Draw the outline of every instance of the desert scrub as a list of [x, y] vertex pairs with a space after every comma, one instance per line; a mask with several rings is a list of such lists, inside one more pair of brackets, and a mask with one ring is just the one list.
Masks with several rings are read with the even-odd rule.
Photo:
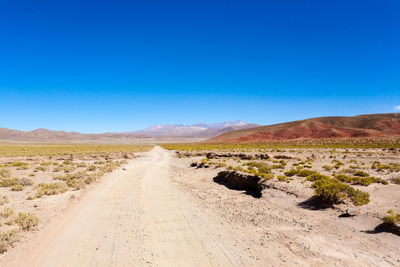
[[76, 166], [79, 168], [85, 168], [86, 167], [86, 163], [84, 162], [79, 162]]
[[387, 211], [388, 215], [383, 218], [383, 222], [386, 226], [393, 227], [400, 221], [400, 213], [398, 214], [394, 213], [393, 210], [389, 210]]
[[5, 205], [3, 204], [9, 203], [9, 198], [6, 196], [0, 196], [0, 205]]
[[15, 223], [16, 223], [20, 226], [22, 230], [26, 231], [30, 231], [36, 229], [36, 228], [39, 223], [39, 219], [35, 214], [31, 213], [27, 213], [19, 212], [17, 218], [15, 219]]
[[9, 170], [7, 169], [1, 168], [0, 171], [0, 178], [7, 178], [11, 176], [11, 174]]
[[15, 185], [14, 184], [11, 188], [11, 191], [23, 191], [24, 187], [22, 185], [18, 184]]
[[33, 184], [33, 182], [32, 180], [28, 178], [23, 178], [11, 177], [9, 178], [5, 178], [0, 180], [0, 187], [12, 187], [18, 185], [24, 186], [28, 186]]
[[115, 163], [111, 162], [112, 163], [109, 163], [102, 167], [101, 170], [104, 172], [111, 172], [118, 167], [119, 167], [119, 165]]
[[0, 253], [4, 253], [5, 252], [10, 248], [12, 247], [15, 242], [19, 241], [21, 237], [20, 230], [16, 229], [12, 229], [4, 232], [0, 232]]
[[76, 168], [75, 167], [71, 165], [72, 166], [67, 165], [69, 166], [64, 166], [63, 169], [64, 173], [69, 173], [73, 172]]
[[48, 161], [46, 162], [42, 162], [41, 161], [40, 166], [48, 166], [53, 165], [53, 162]]
[[0, 187], [9, 187], [19, 184], [19, 179], [16, 177], [8, 177], [10, 178], [5, 178], [0, 180]]
[[91, 172], [96, 171], [96, 166], [94, 165], [89, 165], [86, 169], [86, 171], [93, 171]]
[[367, 186], [373, 183], [380, 183], [386, 185], [388, 184], [388, 181], [384, 179], [380, 178], [370, 177], [351, 177], [344, 174], [335, 174], [334, 177], [340, 181], [354, 185], [358, 185]]
[[29, 166], [29, 164], [24, 162], [13, 162], [15, 163], [11, 164], [11, 166], [16, 167]]
[[8, 218], [14, 215], [14, 210], [10, 209], [12, 208], [6, 207], [4, 208], [0, 211], [0, 216], [4, 218]]
[[64, 169], [60, 166], [56, 166], [53, 170], [53, 172], [59, 172], [63, 170]]
[[36, 172], [43, 171], [43, 172], [47, 170], [46, 168], [42, 166], [37, 166], [39, 167], [35, 167], [33, 171]]
[[278, 175], [277, 177], [278, 181], [283, 182], [285, 182], [290, 183], [290, 179], [287, 177], [283, 175]]
[[327, 165], [323, 165], [322, 168], [327, 171], [330, 171], [334, 168], [331, 166]]
[[44, 196], [45, 195], [54, 195], [64, 193], [67, 191], [68, 191], [68, 187], [66, 183], [64, 182], [54, 182], [56, 183], [51, 183], [45, 184], [47, 183], [42, 183], [37, 186], [37, 191], [35, 196], [38, 198], [40, 198]]
[[359, 190], [347, 184], [345, 184], [334, 178], [330, 178], [323, 175], [319, 176], [314, 176], [314, 181], [312, 185], [314, 189], [314, 193], [316, 197], [320, 199], [324, 202], [329, 204], [333, 204], [342, 203], [345, 199], [349, 199], [357, 206], [364, 205], [369, 203], [369, 193]]

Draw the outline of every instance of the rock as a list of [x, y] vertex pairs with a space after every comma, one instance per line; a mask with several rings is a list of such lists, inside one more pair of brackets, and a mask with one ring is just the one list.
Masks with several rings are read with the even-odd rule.
[[346, 214], [349, 216], [355, 216], [360, 214], [360, 213], [359, 209], [355, 208], [349, 208], [346, 210]]

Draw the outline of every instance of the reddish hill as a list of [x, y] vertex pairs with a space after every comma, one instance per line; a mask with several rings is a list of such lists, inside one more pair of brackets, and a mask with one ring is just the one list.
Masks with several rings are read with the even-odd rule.
[[263, 142], [273, 140], [284, 140], [306, 138], [311, 138], [315, 139], [322, 138], [337, 138], [360, 137], [372, 137], [395, 136], [400, 136], [400, 113], [390, 113], [386, 114], [378, 114], [362, 115], [351, 117], [321, 117], [284, 123], [229, 132], [207, 140], [206, 142], [217, 143], [252, 142]]

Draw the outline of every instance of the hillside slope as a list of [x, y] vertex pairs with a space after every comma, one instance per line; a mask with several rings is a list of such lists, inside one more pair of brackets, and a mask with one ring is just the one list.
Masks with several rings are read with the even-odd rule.
[[322, 117], [265, 126], [258, 127], [225, 133], [216, 137], [210, 139], [205, 142], [217, 143], [250, 142], [263, 142], [273, 140], [282, 140], [306, 138], [335, 138], [358, 137], [371, 137], [394, 136], [400, 136], [400, 113], [388, 113], [386, 114], [376, 114], [362, 115], [351, 117]]

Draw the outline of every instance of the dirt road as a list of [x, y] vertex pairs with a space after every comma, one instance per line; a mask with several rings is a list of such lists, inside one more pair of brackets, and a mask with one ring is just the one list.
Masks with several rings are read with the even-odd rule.
[[217, 224], [184, 196], [171, 181], [169, 173], [171, 153], [159, 147], [156, 147], [144, 157], [130, 161], [125, 170], [119, 170], [107, 177], [91, 191], [90, 191], [74, 206], [61, 215], [26, 242], [12, 251], [2, 259], [0, 263], [9, 266], [139, 266], [145, 265], [164, 266], [226, 266], [239, 265], [243, 263], [237, 249], [225, 244], [225, 240], [240, 239], [224, 227]]

